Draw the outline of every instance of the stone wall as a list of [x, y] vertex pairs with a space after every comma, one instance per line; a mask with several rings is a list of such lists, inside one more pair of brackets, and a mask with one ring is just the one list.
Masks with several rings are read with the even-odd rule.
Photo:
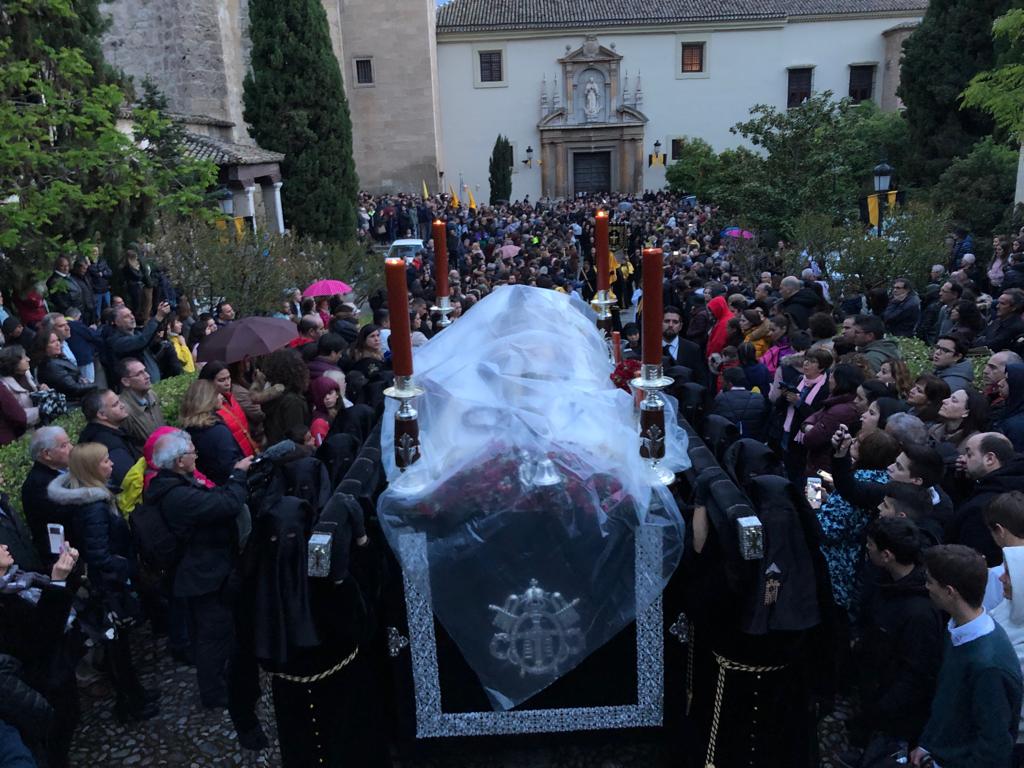
[[[393, 191], [420, 192], [423, 180], [432, 188], [436, 186], [440, 149], [440, 113], [435, 34], [435, 0], [345, 0], [342, 7], [343, 57], [341, 62], [353, 123], [354, 155], [362, 189], [373, 192]], [[360, 86], [355, 81], [355, 58], [372, 57], [374, 78], [373, 86]], [[324, 0], [325, 5], [332, 5], [336, 0]]]
[[892, 111], [903, 108], [902, 102], [896, 94], [901, 78], [901, 70], [902, 48], [904, 41], [913, 33], [917, 26], [916, 22], [899, 25], [883, 32], [885, 43], [885, 57], [882, 67], [882, 72], [880, 98], [880, 107], [885, 111]]

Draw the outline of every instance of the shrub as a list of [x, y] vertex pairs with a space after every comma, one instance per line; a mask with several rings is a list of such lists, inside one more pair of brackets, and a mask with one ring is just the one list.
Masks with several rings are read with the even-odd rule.
[[[894, 339], [897, 343], [902, 357], [905, 361], [911, 374], [915, 378], [924, 373], [930, 373], [934, 370], [931, 358], [932, 348], [927, 344], [918, 338], [899, 337]], [[981, 390], [982, 372], [989, 355], [987, 354], [969, 356], [973, 366], [975, 387]]]
[[[9, 496], [12, 506], [21, 511], [20, 489], [32, 465], [29, 453], [30, 436], [26, 435], [16, 441], [0, 447], [0, 485]], [[160, 399], [162, 411], [168, 424], [176, 424], [178, 419], [180, 404], [186, 390], [196, 377], [188, 374], [161, 381], [153, 386]], [[77, 410], [54, 420], [53, 425], [63, 427], [74, 442], [86, 423], [81, 410]]]

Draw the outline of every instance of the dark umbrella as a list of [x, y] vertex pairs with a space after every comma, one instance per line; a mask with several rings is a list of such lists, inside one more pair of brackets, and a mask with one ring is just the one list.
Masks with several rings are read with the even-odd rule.
[[250, 317], [232, 322], [206, 337], [199, 343], [196, 358], [200, 362], [209, 362], [215, 360], [231, 363], [272, 352], [285, 346], [298, 336], [295, 324], [286, 319], [267, 317]]

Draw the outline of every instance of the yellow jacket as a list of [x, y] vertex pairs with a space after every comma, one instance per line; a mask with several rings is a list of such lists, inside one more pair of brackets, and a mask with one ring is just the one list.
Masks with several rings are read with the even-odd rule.
[[196, 371], [195, 362], [191, 352], [185, 342], [184, 338], [180, 335], [172, 335], [168, 334], [176, 354], [182, 365], [183, 372], [188, 373], [193, 373]]

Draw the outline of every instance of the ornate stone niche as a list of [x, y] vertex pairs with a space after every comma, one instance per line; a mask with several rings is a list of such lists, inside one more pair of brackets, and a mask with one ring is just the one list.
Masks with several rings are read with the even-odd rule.
[[623, 84], [622, 56], [611, 47], [601, 46], [595, 35], [589, 35], [577, 50], [568, 50], [560, 60], [561, 72], [553, 78], [550, 99], [545, 75], [541, 90], [539, 131], [541, 135], [542, 194], [551, 197], [568, 197], [580, 192], [634, 192], [642, 190], [644, 126], [648, 119], [637, 107], [643, 100], [639, 72], [634, 79], [635, 87], [630, 90], [628, 73]]

